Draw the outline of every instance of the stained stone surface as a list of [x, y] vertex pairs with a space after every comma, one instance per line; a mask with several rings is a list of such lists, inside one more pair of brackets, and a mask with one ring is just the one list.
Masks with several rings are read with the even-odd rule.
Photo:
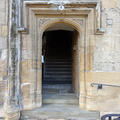
[[[45, 24], [51, 20], [53, 21], [56, 16], [60, 18], [61, 14], [54, 16], [48, 15], [50, 12], [48, 9], [48, 14], [43, 16], [32, 16], [35, 9], [37, 9], [37, 15], [40, 8], [36, 5], [33, 5], [33, 12], [31, 9], [29, 10], [30, 14], [27, 13], [24, 8], [18, 9], [24, 6], [20, 2], [28, 1], [35, 2], [36, 0], [10, 0], [9, 5], [7, 0], [1, 0], [0, 3], [0, 119], [4, 119], [1, 117], [6, 117], [7, 120], [17, 120], [13, 118], [9, 119], [4, 108], [8, 108], [7, 104], [12, 102], [14, 106], [12, 112], [17, 105], [19, 114], [20, 109], [32, 109], [41, 105], [42, 103], [42, 97], [41, 90], [37, 89], [42, 86], [40, 81], [41, 77], [41, 61], [40, 55], [41, 51], [36, 48], [40, 48], [40, 42], [35, 38], [39, 39], [40, 35], [37, 31], [39, 28], [35, 28], [36, 23], [37, 27], [43, 26], [46, 28]], [[100, 111], [101, 115], [108, 113], [119, 113], [120, 111], [120, 60], [120, 0], [100, 0], [101, 4], [101, 11], [99, 15], [101, 15], [101, 22], [100, 27], [105, 30], [104, 34], [96, 34], [96, 25], [95, 21], [99, 18], [91, 12], [86, 18], [85, 16], [86, 28], [84, 28], [84, 20], [81, 18], [85, 15], [79, 17], [79, 14], [76, 18], [72, 18], [76, 15], [70, 16], [69, 14], [69, 20], [73, 20], [75, 24], [76, 23], [81, 26], [81, 28], [85, 29], [82, 34], [86, 35], [83, 41], [80, 41], [79, 47], [79, 51], [81, 54], [80, 63], [81, 71], [77, 70], [80, 78], [80, 90], [84, 88], [84, 91], [80, 92], [80, 97], [84, 98], [79, 101], [83, 106], [85, 108], [89, 110], [95, 110]], [[69, 106], [55, 105], [52, 111], [50, 112], [52, 105], [48, 105], [41, 108], [30, 111], [23, 111], [23, 118], [31, 120], [41, 119], [39, 114], [41, 114], [43, 119], [69, 119], [74, 118], [78, 120], [79, 119], [78, 115], [80, 115], [82, 120], [96, 120], [97, 113], [89, 112], [78, 108], [78, 106]], [[97, 2], [98, 0], [58, 0], [37, 0], [38, 3], [39, 1], [48, 2], [49, 6], [54, 12], [56, 14], [60, 13], [57, 10], [58, 4], [62, 4], [68, 6], [65, 4], [74, 3]], [[92, 87], [91, 84], [96, 83], [111, 85], [113, 86], [103, 86], [101, 90], [96, 86]], [[18, 27], [26, 27], [27, 31], [22, 30], [18, 32]], [[24, 25], [25, 16], [29, 18], [27, 22], [28, 27]], [[71, 13], [75, 10], [72, 8], [76, 5], [71, 5], [68, 9], [72, 7]], [[10, 10], [11, 3], [15, 4], [11, 11]], [[41, 21], [37, 24], [37, 17]], [[20, 18], [19, 20], [20, 14], [22, 15], [22, 22]], [[86, 112], [87, 113], [90, 118], [86, 117]], [[79, 8], [85, 7], [82, 4]], [[9, 21], [10, 16], [13, 18]], [[19, 13], [23, 10], [24, 13]], [[74, 115], [71, 118], [71, 113]], [[11, 29], [11, 24], [12, 26], [13, 29]], [[46, 8], [41, 8], [43, 10]], [[64, 11], [59, 11], [61, 13]], [[78, 66], [78, 63], [75, 64]], [[42, 14], [45, 12], [44, 10]], [[63, 18], [65, 17], [65, 13]], [[38, 57], [37, 53], [39, 53]], [[37, 60], [37, 56], [39, 59]], [[36, 35], [39, 34], [39, 36]], [[36, 80], [39, 79], [39, 81]]]
[[23, 111], [22, 114], [22, 120], [99, 120], [99, 112], [92, 112], [81, 109], [80, 110], [76, 104], [76, 106], [74, 105], [67, 105], [53, 104], [50, 104], [46, 105], [42, 105], [44, 106], [38, 109], [36, 109], [32, 111]]
[[7, 22], [7, 11], [8, 13], [7, 9], [8, 11], [7, 4], [7, 0], [3, 0], [5, 1], [0, 1], [0, 17], [1, 15], [0, 20], [0, 120], [3, 120], [4, 114], [4, 110], [3, 108], [5, 100], [6, 93], [7, 87], [7, 51], [8, 53], [7, 48], [7, 36], [8, 32], [7, 27], [8, 29]]

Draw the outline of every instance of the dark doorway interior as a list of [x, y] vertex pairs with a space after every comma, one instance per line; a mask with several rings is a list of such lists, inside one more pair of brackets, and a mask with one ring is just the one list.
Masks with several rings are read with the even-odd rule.
[[43, 79], [42, 83], [45, 84], [49, 85], [60, 84], [72, 84], [72, 41], [74, 32], [72, 31], [61, 30], [58, 30], [54, 31], [48, 31], [44, 33], [43, 38], [43, 53], [42, 53], [44, 57], [43, 72]]
[[70, 104], [75, 105], [73, 104], [78, 104], [78, 100], [75, 93], [75, 80], [73, 80], [75, 74], [73, 74], [74, 71], [72, 70], [75, 70], [73, 66], [74, 66], [73, 64], [75, 60], [73, 59], [73, 55], [75, 51], [72, 50], [74, 42], [73, 41], [75, 33], [73, 29], [73, 31], [63, 30], [50, 30], [45, 32], [44, 31], [43, 40], [43, 53], [42, 53], [44, 57], [43, 70], [42, 84], [43, 104], [66, 104]]

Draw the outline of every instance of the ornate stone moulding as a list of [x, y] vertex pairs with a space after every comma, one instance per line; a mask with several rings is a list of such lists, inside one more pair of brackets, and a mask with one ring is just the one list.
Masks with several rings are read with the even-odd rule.
[[[102, 29], [101, 16], [100, 0], [63, 0], [63, 2], [58, 2], [61, 0], [23, 0], [22, 2], [21, 0], [21, 4], [19, 7], [19, 12], [22, 11], [19, 16], [19, 21], [21, 21], [18, 28], [18, 32], [27, 34], [29, 39], [29, 48], [30, 49], [26, 50], [32, 54], [28, 57], [31, 61], [31, 70], [35, 70], [32, 74], [36, 77], [33, 80], [31, 77], [30, 82], [32, 83], [32, 87], [30, 89], [29, 95], [30, 95], [29, 99], [30, 101], [29, 105], [24, 105], [23, 109], [32, 109], [38, 107], [42, 105], [41, 78], [41, 62], [39, 62], [41, 59], [42, 38], [42, 34], [47, 28], [52, 26], [52, 24], [59, 23], [64, 23], [69, 25], [79, 32], [80, 36], [78, 41], [79, 41], [79, 48], [80, 59], [82, 58], [83, 61], [82, 66], [79, 67], [80, 75], [81, 76], [80, 81], [80, 93], [79, 100], [80, 107], [85, 108], [86, 108], [87, 104], [86, 101], [87, 97], [85, 77], [85, 72], [86, 68], [85, 63], [86, 62], [85, 58], [87, 45], [89, 40], [87, 36], [95, 34], [100, 34], [104, 33], [104, 30]], [[59, 5], [63, 5], [65, 9], [61, 10], [59, 9]], [[23, 34], [22, 40], [20, 37], [20, 41], [25, 40], [25, 39]]]
[[[101, 9], [100, 0], [68, 0], [64, 0], [63, 2], [56, 0], [27, 0], [23, 0], [23, 11], [21, 16], [23, 20], [23, 24], [19, 27], [18, 31], [20, 32], [24, 32], [29, 30], [29, 24], [28, 26], [29, 16], [30, 16], [34, 14], [34, 16], [37, 15], [43, 15], [47, 17], [50, 15], [57, 15], [57, 16], [61, 15], [65, 16], [69, 15], [74, 16], [75, 14], [77, 18], [78, 14], [80, 16], [84, 16], [89, 17], [92, 13], [92, 18], [95, 22], [95, 29], [94, 27], [95, 34], [100, 34], [104, 33], [104, 31], [102, 27], [101, 18]], [[62, 5], [60, 4], [64, 5], [64, 9], [63, 10], [59, 10], [59, 5]]]
[[43, 3], [47, 4], [45, 3], [49, 4], [53, 3], [51, 4], [55, 3], [53, 4], [58, 4], [62, 2], [62, 3], [67, 4], [75, 4], [73, 3], [77, 4], [75, 3], [79, 4], [77, 3], [82, 4], [87, 4], [85, 3], [90, 4], [96, 4], [100, 1], [98, 0], [63, 0], [65, 1], [61, 0], [35, 0], [37, 1], [33, 0], [23, 0], [28, 4], [32, 4], [30, 3], [35, 4]]

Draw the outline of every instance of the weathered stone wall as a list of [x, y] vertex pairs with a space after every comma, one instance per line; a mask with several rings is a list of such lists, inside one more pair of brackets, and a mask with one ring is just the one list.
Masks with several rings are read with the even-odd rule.
[[7, 42], [8, 28], [7, 24], [8, 16], [8, 0], [1, 0], [0, 3], [0, 116], [2, 115], [3, 107], [3, 105], [5, 100], [4, 96], [5, 97], [6, 86], [7, 80]]
[[19, 101], [19, 94], [18, 89], [19, 91], [18, 83], [19, 85], [18, 79], [19, 75], [18, 68], [18, 48], [20, 48], [16, 45], [18, 45], [18, 34], [17, 30], [18, 26], [18, 16], [17, 1], [15, 0], [3, 0], [5, 1], [1, 1], [0, 8], [0, 16], [1, 14], [0, 21], [0, 109], [1, 111], [0, 116], [1, 118], [6, 116], [6, 119], [12, 118], [12, 113], [15, 114], [14, 118], [19, 116], [19, 105], [18, 107]]
[[[102, 26], [106, 32], [102, 35], [95, 35], [95, 32], [92, 32], [94, 27], [94, 19], [93, 21], [92, 19], [90, 24], [93, 23], [93, 28], [90, 29], [89, 32], [88, 36], [85, 38], [88, 38], [86, 62], [86, 71], [85, 75], [86, 81], [87, 86], [86, 87], [87, 95], [86, 108], [92, 110], [98, 110], [102, 112], [102, 113], [107, 112], [119, 112], [120, 110], [120, 95], [119, 90], [120, 92], [120, 87], [117, 86], [120, 85], [120, 0], [101, 0], [101, 5], [102, 7], [101, 12], [101, 16]], [[21, 41], [22, 49], [21, 47], [22, 58], [21, 56], [22, 63], [21, 67], [22, 67], [21, 75], [20, 77], [24, 79], [22, 81], [21, 79], [22, 86], [21, 84], [22, 91], [21, 89], [22, 95], [22, 102], [29, 108], [26, 103], [30, 103], [34, 105], [33, 100], [34, 102], [34, 98], [31, 96], [35, 96], [36, 94], [41, 95], [33, 88], [31, 87], [39, 85], [33, 82], [35, 78], [34, 73], [36, 70], [35, 65], [39, 64], [37, 63], [33, 63], [36, 61], [30, 59], [33, 58], [31, 42], [30, 40], [36, 38], [35, 34], [36, 30], [32, 24], [33, 18], [28, 21], [30, 25], [29, 32], [31, 32], [31, 28], [35, 32], [29, 34], [31, 35], [23, 34], [22, 37]], [[7, 87], [7, 82], [8, 78], [7, 74], [8, 68], [7, 64], [8, 60], [8, 38], [9, 40], [8, 33], [8, 0], [1, 0], [0, 3], [0, 111], [1, 109], [0, 117], [2, 114], [3, 108], [3, 104], [4, 104]], [[13, 63], [8, 67], [14, 68], [15, 66], [16, 71], [15, 76], [13, 75], [15, 78], [10, 78], [8, 79], [12, 81], [11, 84], [12, 88], [16, 91], [9, 94], [14, 94], [17, 98], [18, 96], [18, 91], [16, 88], [17, 84], [21, 82], [18, 81], [19, 74], [17, 70], [18, 70], [18, 66]], [[11, 39], [11, 49], [9, 46], [9, 50], [11, 50], [11, 60], [16, 61], [17, 64], [18, 62], [18, 58], [17, 56], [19, 52], [16, 45], [20, 45], [15, 43], [19, 42], [17, 41], [19, 40], [15, 38], [17, 37], [11, 36], [15, 39]], [[96, 83], [112, 85], [118, 85], [116, 86], [104, 86], [100, 89], [98, 90], [97, 86], [91, 86], [92, 83]], [[13, 32], [16, 32], [17, 25], [17, 21], [15, 18], [14, 22], [16, 21], [15, 27], [15, 31]], [[14, 55], [14, 52], [16, 57], [12, 58], [12, 55]], [[51, 3], [55, 2], [50, 0], [49, 2]], [[66, 0], [67, 3], [70, 0]], [[14, 74], [13, 72], [9, 75]], [[41, 99], [41, 96], [38, 98]], [[18, 18], [19, 14], [17, 17]], [[32, 72], [31, 70], [32, 67]], [[13, 44], [12, 43], [13, 40]]]
[[[92, 26], [90, 28], [88, 31], [88, 36], [86, 36], [86, 40], [88, 37], [87, 44], [86, 57], [85, 64], [86, 68], [85, 71], [86, 87], [87, 95], [86, 108], [92, 110], [98, 110], [102, 112], [111, 112], [113, 111], [118, 112], [120, 108], [120, 102], [119, 104], [120, 99], [120, 95], [117, 91], [120, 89], [119, 87], [107, 86], [103, 86], [103, 88], [99, 90], [98, 90], [97, 86], [91, 86], [92, 83], [96, 83], [112, 85], [120, 85], [119, 77], [120, 78], [119, 72], [120, 72], [119, 67], [120, 63], [119, 62], [120, 56], [119, 52], [120, 46], [119, 48], [120, 32], [120, 24], [119, 20], [120, 16], [120, 10], [119, 6], [120, 2], [119, 0], [115, 0], [110, 3], [108, 3], [110, 2], [105, 0], [101, 0], [101, 19], [102, 27], [104, 28], [105, 32], [104, 34], [100, 35], [96, 35], [94, 30], [95, 22], [92, 16], [89, 22], [88, 20], [88, 24]], [[29, 69], [33, 68], [34, 63], [30, 59], [32, 53], [31, 46], [31, 39], [35, 39], [36, 38], [35, 33], [36, 32], [34, 26], [32, 26], [32, 21], [34, 21], [34, 19], [29, 19], [29, 35], [22, 35], [22, 65], [22, 86], [23, 100], [24, 104], [28, 103], [32, 103], [31, 99], [29, 98], [35, 99], [31, 97], [35, 92], [34, 88], [31, 88], [35, 85], [34, 81], [35, 77], [33, 73], [36, 69], [31, 70]], [[33, 28], [34, 30], [33, 29], [34, 33], [30, 33]], [[49, 1], [50, 3], [54, 3], [54, 1]], [[32, 18], [32, 14], [30, 17]]]
[[119, 113], [120, 109], [120, 93], [117, 91], [120, 91], [120, 45], [120, 0], [110, 0], [112, 1], [106, 0], [101, 0], [102, 6], [102, 10], [101, 14], [102, 16], [102, 27], [104, 28], [105, 32], [103, 35], [97, 35], [95, 36], [91, 35], [90, 34], [89, 39], [91, 42], [91, 46], [90, 44], [89, 48], [91, 52], [90, 63], [92, 65], [88, 65], [88, 71], [90, 71], [91, 72], [87, 72], [87, 80], [89, 81], [89, 85], [92, 83], [96, 83], [112, 85], [117, 85], [115, 86], [104, 86], [103, 84], [103, 88], [98, 90], [97, 87], [97, 86], [92, 87], [89, 89], [88, 90], [88, 96], [92, 99], [89, 101], [88, 99], [88, 105], [87, 107], [91, 109], [91, 108], [100, 110], [102, 112], [112, 112]]

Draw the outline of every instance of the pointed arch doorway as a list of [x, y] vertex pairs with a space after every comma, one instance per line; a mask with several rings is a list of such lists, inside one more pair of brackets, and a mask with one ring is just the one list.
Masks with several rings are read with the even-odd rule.
[[56, 103], [76, 104], [80, 103], [79, 102], [79, 58], [79, 54], [78, 43], [79, 33], [74, 28], [69, 25], [62, 23], [57, 23], [52, 26], [46, 29], [43, 34], [42, 39], [42, 92], [43, 104]]

